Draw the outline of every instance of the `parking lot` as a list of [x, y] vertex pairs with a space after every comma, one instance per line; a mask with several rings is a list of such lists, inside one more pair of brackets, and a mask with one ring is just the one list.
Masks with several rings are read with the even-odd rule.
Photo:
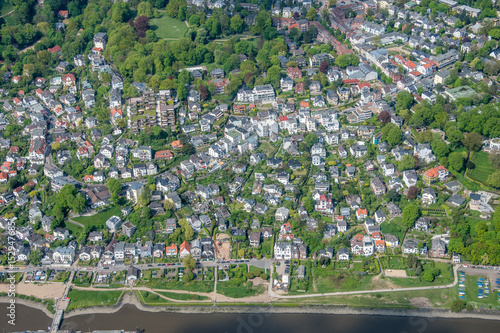
[[[489, 268], [476, 268], [479, 267], [475, 265], [476, 269], [471, 266], [467, 266], [469, 267], [462, 267], [458, 270], [460, 270], [464, 272], [468, 275], [482, 276], [486, 276], [490, 282], [490, 286], [491, 290], [495, 290], [500, 288], [498, 288], [496, 282], [497, 278], [500, 278], [500, 272], [499, 267], [494, 267], [497, 269]], [[483, 266], [486, 267], [488, 266]]]

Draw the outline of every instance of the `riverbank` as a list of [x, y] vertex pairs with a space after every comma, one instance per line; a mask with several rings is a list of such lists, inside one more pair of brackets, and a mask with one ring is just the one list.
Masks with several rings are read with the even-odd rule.
[[[43, 303], [19, 298], [15, 297], [16, 304], [19, 304], [42, 311], [46, 315], [51, 318], [53, 318], [54, 314], [50, 312], [47, 308]], [[0, 296], [0, 304], [10, 303], [10, 298], [6, 296]]]
[[260, 305], [252, 306], [237, 306], [233, 305], [205, 306], [196, 305], [176, 306], [152, 306], [144, 305], [138, 298], [135, 293], [126, 293], [116, 305], [105, 307], [94, 307], [82, 309], [78, 309], [65, 313], [65, 318], [98, 313], [109, 314], [117, 312], [125, 305], [134, 305], [138, 310], [146, 312], [171, 312], [188, 314], [229, 313], [264, 313], [287, 314], [323, 314], [346, 315], [363, 315], [386, 316], [411, 317], [440, 318], [456, 319], [463, 318], [493, 320], [500, 320], [500, 313], [483, 311], [479, 312], [465, 312], [455, 313], [450, 311], [433, 309], [378, 309], [358, 308], [338, 306], [307, 306], [299, 307], [277, 306], [264, 306]]

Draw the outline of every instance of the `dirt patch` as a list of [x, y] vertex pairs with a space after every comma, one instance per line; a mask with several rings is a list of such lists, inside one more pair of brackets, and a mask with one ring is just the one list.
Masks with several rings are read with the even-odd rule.
[[408, 54], [412, 53], [407, 50], [403, 49], [403, 47], [401, 46], [397, 46], [399, 47], [394, 47], [386, 49], [389, 51], [396, 51], [402, 53]]
[[228, 235], [226, 234], [218, 234], [216, 237], [215, 247], [216, 251], [216, 255], [217, 259], [225, 260], [229, 260], [230, 258], [230, 249], [231, 251], [230, 244], [230, 239]]
[[[25, 295], [32, 296], [42, 299], [51, 298], [49, 299], [60, 298], [63, 296], [64, 289], [65, 287], [63, 283], [48, 283], [38, 284], [26, 283], [23, 282], [16, 284], [16, 293]], [[0, 292], [8, 292], [9, 285], [5, 284], [0, 284]]]
[[261, 285], [262, 284], [267, 284], [267, 281], [259, 277], [256, 277], [251, 280], [251, 283], [252, 281], [254, 287], [257, 286]]
[[386, 270], [384, 271], [384, 275], [388, 277], [401, 278], [405, 278], [407, 277], [406, 270], [397, 270], [391, 269], [393, 270]]
[[420, 308], [431, 308], [433, 307], [432, 304], [428, 298], [424, 297], [415, 297], [410, 300], [411, 305]]

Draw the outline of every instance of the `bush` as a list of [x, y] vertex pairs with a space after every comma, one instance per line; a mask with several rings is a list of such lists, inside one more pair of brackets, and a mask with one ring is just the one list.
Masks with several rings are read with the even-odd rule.
[[246, 278], [249, 279], [253, 279], [254, 278], [254, 274], [251, 272], [247, 272], [246, 274]]
[[463, 310], [466, 306], [465, 302], [461, 300], [457, 299], [455, 299], [451, 304], [451, 311], [455, 312], [459, 312]]
[[269, 279], [269, 275], [265, 273], [263, 273], [260, 275], [260, 279], [261, 278], [264, 280], [268, 280]]
[[258, 269], [256, 269], [252, 272], [254, 276], [260, 276], [262, 273], [262, 271]]

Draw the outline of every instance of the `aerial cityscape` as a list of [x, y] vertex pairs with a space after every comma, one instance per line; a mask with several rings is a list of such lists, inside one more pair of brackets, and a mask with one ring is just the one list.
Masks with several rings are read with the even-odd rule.
[[203, 328], [205, 332], [308, 332], [330, 327], [340, 315], [353, 325], [340, 327], [339, 331], [390, 332], [417, 331], [411, 318], [426, 318], [430, 333], [444, 325], [454, 332], [498, 332], [500, 305], [500, 7], [493, 0], [254, 0], [250, 3], [228, 0], [0, 0], [0, 276], [1, 328], [5, 332], [167, 332], [192, 332]]

